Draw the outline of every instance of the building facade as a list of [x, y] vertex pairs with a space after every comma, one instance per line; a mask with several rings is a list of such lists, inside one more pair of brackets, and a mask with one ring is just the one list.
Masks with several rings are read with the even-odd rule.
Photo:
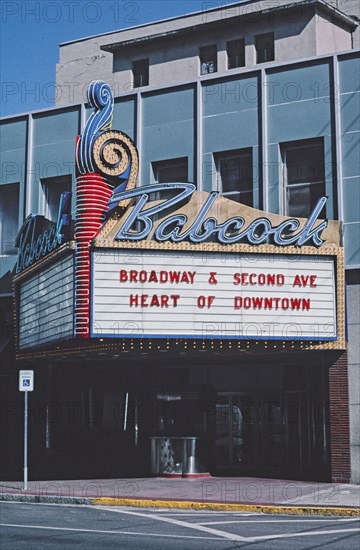
[[[201, 459], [212, 473], [359, 482], [359, 269], [360, 265], [359, 80], [359, 52], [353, 48], [357, 38], [357, 21], [333, 2], [278, 2], [274, 8], [253, 1], [61, 45], [57, 75], [58, 105], [53, 109], [1, 120], [2, 151], [1, 210], [2, 341], [3, 473], [9, 477], [21, 474], [21, 451], [17, 437], [21, 430], [21, 405], [17, 391], [18, 368], [34, 367], [37, 384], [32, 396], [30, 465], [38, 476], [102, 476], [145, 475], [150, 472], [151, 437], [199, 437]], [[112, 127], [131, 137], [140, 158], [137, 186], [192, 182], [199, 193], [219, 192], [232, 205], [241, 204], [252, 219], [270, 214], [282, 219], [309, 219], [321, 196], [328, 199], [320, 218], [339, 220], [344, 250], [345, 284], [337, 272], [337, 296], [346, 293], [346, 342], [333, 347], [324, 333], [333, 324], [325, 318], [321, 333], [325, 346], [316, 347], [293, 337], [262, 339], [260, 333], [225, 334], [222, 325], [208, 337], [160, 339], [137, 338], [129, 318], [107, 338], [92, 325], [92, 334], [77, 333], [71, 307], [63, 309], [75, 287], [72, 244], [60, 257], [62, 284], [53, 271], [56, 257], [50, 255], [50, 263], [15, 276], [16, 289], [37, 277], [54, 278], [53, 295], [44, 282], [37, 282], [39, 313], [51, 299], [62, 324], [58, 340], [39, 317], [28, 330], [13, 331], [12, 274], [17, 261], [16, 236], [26, 217], [35, 212], [56, 223], [61, 193], [72, 192], [72, 220], [79, 220], [79, 188], [76, 184], [75, 138], [83, 132], [94, 108], [83, 101], [83, 91], [94, 78], [107, 81], [115, 96]], [[19, 293], [15, 310], [18, 319], [22, 311]], [[133, 253], [128, 252], [128, 265], [137, 265]], [[14, 337], [17, 341], [17, 357], [15, 361]], [[170, 323], [169, 315], [160, 322]]]

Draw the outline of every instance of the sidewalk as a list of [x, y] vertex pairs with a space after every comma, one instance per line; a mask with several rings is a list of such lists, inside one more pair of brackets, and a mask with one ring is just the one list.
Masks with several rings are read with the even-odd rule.
[[0, 500], [81, 504], [96, 504], [174, 508], [195, 508], [199, 509], [257, 511], [280, 513], [295, 513], [300, 514], [317, 513], [353, 515], [360, 515], [360, 487], [356, 485], [322, 483], [265, 479], [245, 477], [239, 478], [214, 477], [203, 479], [176, 479], [156, 478], [134, 479], [54, 481], [29, 481], [27, 491], [22, 490], [23, 482], [0, 482]]

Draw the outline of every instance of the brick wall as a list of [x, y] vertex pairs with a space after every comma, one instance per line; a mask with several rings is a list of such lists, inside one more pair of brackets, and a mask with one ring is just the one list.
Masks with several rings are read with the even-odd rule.
[[330, 431], [331, 459], [331, 468], [332, 482], [337, 483], [350, 483], [350, 439], [349, 416], [348, 368], [347, 353], [343, 353], [333, 364], [329, 370]]

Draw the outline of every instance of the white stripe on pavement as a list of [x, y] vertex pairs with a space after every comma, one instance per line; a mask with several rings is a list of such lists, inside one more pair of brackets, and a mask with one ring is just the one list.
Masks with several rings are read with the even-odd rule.
[[260, 536], [256, 536], [252, 537], [252, 541], [257, 542], [257, 541], [277, 539], [290, 538], [306, 536], [318, 536], [331, 535], [343, 533], [360, 532], [360, 529], [356, 528], [357, 529], [339, 529], [325, 530], [314, 532], [315, 531], [293, 533], [289, 534], [268, 535]]
[[336, 518], [330, 519], [326, 518], [322, 519], [317, 518], [313, 518], [301, 519], [289, 519], [279, 520], [275, 519], [271, 520], [246, 520], [239, 519], [235, 520], [229, 520], [223, 521], [223, 520], [208, 522], [198, 522], [199, 525], [209, 525], [224, 524], [241, 523], [248, 524], [253, 523], [257, 524], [262, 523], [272, 523], [276, 524], [281, 523], [293, 523], [314, 522], [314, 521], [323, 523], [324, 522], [336, 522], [340, 521], [344, 522], [353, 522], [355, 521], [360, 522], [359, 518], [350, 518], [346, 519], [342, 518]]
[[74, 532], [85, 533], [105, 534], [116, 535], [127, 535], [149, 537], [183, 538], [184, 539], [209, 540], [218, 540], [218, 538], [213, 537], [199, 536], [179, 535], [155, 533], [143, 533], [127, 531], [105, 530], [88, 529], [76, 528], [69, 528], [50, 526], [28, 525], [13, 524], [1, 523], [0, 527], [6, 527], [26, 529], [51, 530], [56, 531]]
[[111, 512], [149, 518], [154, 520], [168, 523], [179, 526], [204, 532], [215, 535], [224, 539], [235, 541], [251, 542], [255, 542], [263, 540], [267, 540], [298, 537], [305, 536], [323, 536], [331, 534], [360, 532], [360, 529], [356, 528], [342, 529], [324, 530], [316, 532], [312, 531], [287, 534], [272, 535], [258, 536], [244, 537], [216, 529], [211, 528], [195, 523], [191, 523], [162, 516], [155, 515], [157, 514], [136, 512], [121, 510], [120, 510], [102, 506], [96, 508], [101, 509], [105, 509]]
[[248, 542], [253, 540], [252, 537], [243, 537], [239, 535], [229, 533], [197, 524], [195, 524], [167, 517], [159, 516], [155, 514], [149, 513], [145, 513], [121, 510], [116, 509], [102, 506], [94, 507], [95, 508], [109, 511], [111, 512], [135, 516], [149, 518], [161, 522], [167, 523], [178, 526], [203, 532], [214, 535], [223, 539], [235, 541], [246, 541]]
[[198, 517], [203, 515], [208, 516], [214, 516], [231, 515], [235, 517], [263, 516], [266, 514], [262, 512], [246, 512], [242, 513], [231, 511], [201, 511], [196, 509], [191, 512], [184, 512], [180, 510], [178, 511], [168, 508], [166, 509], [156, 509], [156, 513], [161, 512], [162, 514], [166, 514], [170, 516], [176, 515], [177, 516], [193, 516], [195, 512]]

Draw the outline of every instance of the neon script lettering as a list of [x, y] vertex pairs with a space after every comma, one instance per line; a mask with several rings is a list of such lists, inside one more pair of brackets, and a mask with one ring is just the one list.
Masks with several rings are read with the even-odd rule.
[[53, 250], [61, 243], [61, 234], [59, 233], [55, 224], [50, 227], [39, 234], [38, 231], [38, 223], [39, 216], [34, 215], [30, 215], [25, 221], [23, 226], [18, 245], [18, 253], [16, 269], [17, 273], [28, 267], [34, 262]]
[[18, 250], [16, 269], [16, 273], [20, 272], [31, 265], [36, 261], [50, 253], [67, 240], [67, 235], [70, 223], [70, 216], [71, 192], [64, 192], [61, 196], [56, 224], [47, 220], [42, 216], [31, 214], [25, 220], [16, 240], [16, 246]]
[[[169, 216], [158, 225], [153, 236], [159, 242], [169, 241], [175, 243], [187, 240], [193, 243], [200, 243], [216, 238], [220, 244], [232, 244], [244, 241], [254, 245], [270, 242], [282, 246], [300, 246], [312, 244], [319, 248], [323, 243], [322, 234], [329, 223], [325, 220], [315, 227], [318, 218], [326, 202], [326, 197], [320, 198], [301, 231], [296, 233], [300, 226], [300, 221], [296, 218], [288, 219], [276, 226], [272, 225], [271, 221], [265, 217], [255, 219], [244, 231], [245, 219], [239, 216], [232, 217], [223, 223], [219, 224], [216, 218], [208, 215], [218, 196], [219, 192], [211, 192], [190, 226], [184, 230], [189, 221], [188, 216], [181, 213]], [[115, 238], [117, 240], [139, 241], [147, 238], [153, 228], [153, 219], [155, 215], [162, 213], [176, 205], [180, 206], [185, 201], [189, 199], [196, 189], [194, 185], [189, 183], [176, 183], [172, 184], [156, 184], [114, 194], [110, 200], [111, 204], [127, 199], [139, 198], [129, 215], [124, 221]], [[173, 196], [153, 206], [145, 208], [151, 194], [169, 191], [179, 191]]]

